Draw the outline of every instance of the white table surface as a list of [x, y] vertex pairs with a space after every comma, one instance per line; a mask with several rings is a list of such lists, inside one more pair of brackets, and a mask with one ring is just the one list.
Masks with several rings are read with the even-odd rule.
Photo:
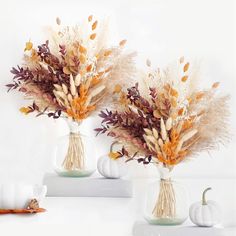
[[[47, 209], [47, 212], [35, 215], [0, 215], [0, 235], [30, 235], [72, 235], [85, 236], [89, 235], [104, 236], [132, 236], [132, 228], [135, 222], [143, 220], [142, 213], [145, 189], [147, 185], [145, 180], [135, 180], [135, 193], [133, 198], [88, 198], [83, 197], [79, 198], [47, 197], [41, 202], [41, 206]], [[224, 179], [226, 180], [182, 180], [190, 190], [190, 198], [192, 202], [198, 199], [200, 190], [206, 186], [212, 186], [217, 195], [209, 194], [209, 198], [218, 200], [221, 204], [223, 212], [223, 218], [222, 225], [225, 229], [225, 232], [233, 232], [235, 224], [235, 200], [234, 196], [235, 186], [235, 180]], [[184, 225], [191, 226], [191, 222], [187, 221]]]

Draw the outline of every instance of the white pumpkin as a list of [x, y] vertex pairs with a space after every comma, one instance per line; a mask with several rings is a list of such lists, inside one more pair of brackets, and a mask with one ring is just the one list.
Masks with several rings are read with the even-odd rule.
[[127, 171], [127, 168], [124, 158], [111, 158], [111, 154], [117, 154], [112, 150], [115, 143], [116, 144], [118, 142], [113, 142], [110, 149], [110, 153], [99, 158], [97, 164], [97, 168], [99, 173], [106, 178], [120, 178], [126, 175]]
[[190, 218], [193, 223], [199, 226], [204, 227], [211, 227], [219, 223], [220, 223], [221, 215], [221, 213], [219, 205], [214, 201], [208, 200], [210, 201], [206, 201], [205, 195], [208, 190], [211, 190], [211, 188], [207, 188], [203, 193], [202, 196], [202, 200], [203, 201], [192, 204], [189, 211]]

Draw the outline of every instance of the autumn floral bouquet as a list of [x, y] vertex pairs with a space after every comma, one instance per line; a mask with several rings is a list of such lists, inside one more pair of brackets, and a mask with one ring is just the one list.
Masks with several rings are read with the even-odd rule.
[[159, 219], [158, 223], [162, 222], [166, 219], [170, 224], [177, 224], [178, 221], [168, 221], [177, 217], [177, 196], [170, 177], [171, 172], [175, 166], [189, 159], [202, 151], [209, 151], [217, 147], [219, 143], [223, 143], [228, 139], [227, 130], [227, 126], [228, 108], [227, 104], [228, 96], [222, 96], [217, 93], [218, 82], [214, 83], [209, 89], [199, 90], [196, 83], [198, 76], [197, 69], [190, 70], [190, 64], [181, 58], [178, 62], [164, 70], [152, 70], [150, 61], [147, 61], [148, 69], [148, 74], [138, 83], [124, 91], [119, 84], [115, 87], [114, 107], [110, 110], [106, 109], [99, 114], [102, 119], [102, 127], [96, 129], [98, 134], [105, 133], [123, 144], [123, 149], [115, 154], [116, 158], [126, 155], [127, 161], [135, 160], [146, 165], [151, 163], [157, 166], [161, 173], [160, 190], [152, 208], [152, 219]]
[[[56, 19], [57, 24], [55, 28], [48, 28], [49, 38], [45, 43], [35, 47], [31, 41], [27, 42], [25, 48], [24, 60], [22, 66], [13, 67], [11, 73], [14, 75], [12, 83], [6, 85], [9, 91], [13, 90], [17, 90], [24, 94], [25, 98], [33, 101], [30, 106], [19, 108], [21, 112], [28, 114], [32, 112], [36, 112], [36, 116], [45, 115], [56, 119], [62, 117], [72, 121], [78, 125], [85, 119], [90, 116], [104, 105], [109, 102], [113, 89], [113, 85], [118, 82], [124, 85], [124, 81], [129, 79], [134, 71], [133, 62], [134, 53], [126, 53], [123, 51], [126, 40], [121, 40], [118, 46], [112, 47], [107, 45], [107, 24], [105, 21], [101, 23], [89, 16], [87, 21], [82, 24], [72, 27], [66, 26], [62, 26], [59, 18]], [[84, 168], [84, 159], [83, 144], [79, 135], [71, 131], [70, 136], [68, 152], [62, 165], [65, 170], [80, 170]]]

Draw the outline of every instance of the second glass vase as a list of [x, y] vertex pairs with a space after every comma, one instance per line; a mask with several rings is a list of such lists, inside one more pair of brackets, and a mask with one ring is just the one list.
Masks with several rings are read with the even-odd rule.
[[149, 186], [148, 191], [146, 197], [144, 217], [150, 224], [165, 225], [178, 225], [183, 223], [188, 217], [188, 207], [189, 209], [188, 200], [188, 193], [184, 186], [175, 181], [171, 179], [170, 173], [165, 174], [161, 173], [161, 177], [160, 181], [156, 181]]
[[94, 144], [91, 138], [85, 135], [81, 134], [80, 129], [80, 123], [72, 120], [66, 119], [70, 133], [60, 138], [59, 137], [56, 147], [55, 159], [54, 164], [54, 169], [58, 175], [62, 176], [71, 177], [83, 177], [90, 176], [95, 170], [95, 162], [96, 164], [95, 155]]

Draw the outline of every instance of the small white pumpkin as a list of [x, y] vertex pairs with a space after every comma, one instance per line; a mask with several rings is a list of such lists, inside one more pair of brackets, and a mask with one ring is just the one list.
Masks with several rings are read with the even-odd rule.
[[201, 202], [193, 203], [190, 208], [189, 213], [191, 221], [195, 224], [202, 227], [211, 227], [219, 223], [220, 223], [221, 215], [221, 213], [219, 205], [214, 201], [208, 200], [207, 202], [205, 196], [207, 191], [211, 190], [211, 188], [206, 188], [208, 189], [205, 189], [202, 195], [202, 200]]
[[110, 153], [99, 158], [97, 164], [97, 168], [99, 173], [106, 178], [120, 178], [126, 175], [127, 171], [127, 168], [124, 158], [116, 158], [117, 154], [118, 153], [113, 151], [113, 146], [119, 142], [113, 142], [110, 148]]

